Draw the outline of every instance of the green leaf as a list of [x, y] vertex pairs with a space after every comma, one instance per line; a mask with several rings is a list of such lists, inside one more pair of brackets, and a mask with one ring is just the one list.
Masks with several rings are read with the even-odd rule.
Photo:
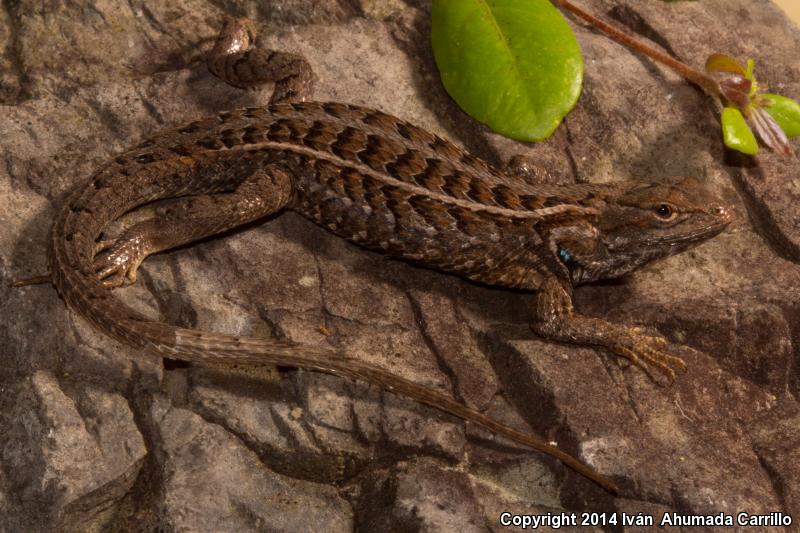
[[432, 42], [435, 57], [445, 88], [462, 109], [478, 120], [487, 124], [496, 131], [518, 140], [537, 141], [549, 137], [563, 118], [572, 108], [580, 95], [583, 70], [581, 51], [576, 39], [563, 16], [548, 0], [434, 0], [432, 10]]
[[749, 155], [755, 155], [758, 151], [758, 145], [754, 135], [748, 126], [743, 116], [739, 110], [733, 107], [725, 107], [721, 114], [721, 121], [723, 134], [724, 144], [730, 148]]
[[780, 95], [765, 93], [760, 96], [769, 103], [764, 108], [780, 126], [789, 138], [800, 136], [800, 103], [792, 99]]

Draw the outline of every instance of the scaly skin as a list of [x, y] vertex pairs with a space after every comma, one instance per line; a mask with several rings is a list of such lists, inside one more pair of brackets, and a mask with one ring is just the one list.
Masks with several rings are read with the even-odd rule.
[[[538, 291], [531, 327], [546, 338], [604, 347], [644, 367], [650, 364], [673, 380], [674, 369], [685, 366], [665, 339], [640, 330], [577, 314], [572, 308], [572, 289], [575, 284], [623, 275], [653, 260], [674, 254], [721, 232], [731, 220], [728, 208], [691, 177], [665, 183], [621, 182], [611, 184], [529, 185], [497, 170], [445, 140], [383, 112], [337, 103], [293, 102], [228, 112], [156, 135], [104, 165], [70, 196], [55, 220], [50, 239], [52, 281], [67, 304], [108, 335], [159, 356], [196, 362], [270, 363], [312, 369], [366, 381], [433, 406], [549, 454], [612, 491], [613, 484], [560, 450], [493, 420], [441, 394], [375, 367], [324, 348], [262, 338], [240, 337], [184, 329], [143, 316], [118, 300], [109, 288], [135, 281], [136, 269], [149, 254], [183, 245], [290, 208], [350, 241], [382, 253], [488, 284]], [[240, 87], [279, 78], [283, 97], [299, 98], [310, 85], [311, 75], [302, 58], [250, 50], [251, 30], [231, 22], [217, 42], [210, 63], [211, 71]], [[166, 215], [135, 224], [113, 240], [96, 243], [105, 228], [124, 213], [160, 199], [178, 199]]]

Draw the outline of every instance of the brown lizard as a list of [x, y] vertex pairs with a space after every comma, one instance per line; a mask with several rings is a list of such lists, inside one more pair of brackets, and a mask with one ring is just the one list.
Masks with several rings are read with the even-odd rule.
[[[194, 362], [270, 363], [305, 368], [363, 380], [423, 402], [555, 457], [613, 492], [615, 485], [561, 450], [498, 422], [442, 394], [331, 349], [266, 338], [235, 336], [186, 329], [148, 318], [122, 303], [109, 289], [136, 280], [136, 270], [148, 255], [183, 245], [290, 208], [340, 236], [372, 250], [483, 283], [538, 292], [532, 320], [532, 330], [549, 339], [606, 348], [644, 368], [649, 365], [663, 372], [671, 382], [684, 364], [664, 337], [574, 312], [571, 291], [576, 284], [624, 275], [654, 260], [680, 252], [721, 232], [731, 220], [729, 208], [691, 177], [662, 182], [625, 181], [611, 184], [530, 185], [494, 168], [450, 142], [385, 113], [347, 104], [294, 101], [231, 111], [155, 135], [107, 163], [70, 195], [55, 219], [50, 238], [50, 277], [66, 304], [111, 337], [159, 356]], [[300, 56], [251, 48], [252, 28], [238, 20], [227, 24], [210, 55], [209, 70], [237, 87], [278, 80], [272, 100], [301, 100], [311, 87], [311, 70]], [[112, 240], [100, 240], [109, 223], [140, 206], [162, 199], [178, 199], [164, 215], [134, 224]]]

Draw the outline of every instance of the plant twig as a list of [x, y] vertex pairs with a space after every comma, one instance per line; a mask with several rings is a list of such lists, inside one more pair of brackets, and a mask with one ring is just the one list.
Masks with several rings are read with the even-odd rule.
[[639, 40], [627, 33], [603, 21], [567, 0], [553, 0], [553, 2], [582, 19], [603, 32], [612, 39], [632, 49], [641, 53], [673, 70], [688, 80], [698, 85], [711, 96], [722, 98], [722, 93], [717, 82], [706, 74]]

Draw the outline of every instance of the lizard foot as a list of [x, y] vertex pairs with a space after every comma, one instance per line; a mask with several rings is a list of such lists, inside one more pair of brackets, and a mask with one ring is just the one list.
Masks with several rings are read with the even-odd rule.
[[94, 250], [94, 270], [97, 276], [107, 288], [115, 288], [124, 285], [127, 279], [128, 284], [135, 284], [137, 277], [137, 270], [148, 254], [145, 244], [140, 237], [125, 238], [104, 240], [97, 243]]
[[660, 383], [652, 373], [653, 368], [667, 377], [669, 387], [673, 385], [676, 377], [676, 371], [685, 372], [687, 367], [682, 358], [672, 355], [667, 351], [673, 351], [676, 347], [661, 335], [652, 335], [645, 332], [643, 328], [637, 327], [626, 328], [625, 333], [611, 343], [608, 348], [616, 354], [627, 359], [633, 364], [643, 369], [650, 379], [656, 383]]

